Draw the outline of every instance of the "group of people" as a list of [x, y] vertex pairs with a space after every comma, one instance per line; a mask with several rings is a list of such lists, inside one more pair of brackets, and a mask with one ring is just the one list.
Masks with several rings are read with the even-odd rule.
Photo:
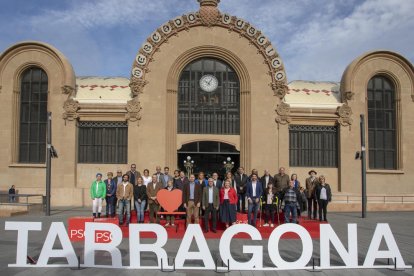
[[[202, 171], [196, 176], [192, 173], [188, 178], [184, 171], [175, 170], [172, 176], [167, 166], [162, 173], [160, 165], [156, 167], [156, 171], [151, 176], [148, 169], [144, 170], [142, 175], [137, 169], [135, 164], [132, 164], [129, 171], [124, 174], [118, 169], [115, 178], [112, 172], [107, 172], [107, 179], [102, 180], [102, 174], [98, 173], [90, 188], [90, 194], [93, 201], [93, 217], [101, 217], [103, 200], [106, 200], [106, 217], [115, 217], [117, 212], [120, 225], [124, 224], [124, 216], [126, 225], [130, 224], [131, 210], [133, 206], [136, 211], [138, 223], [144, 223], [144, 212], [148, 210], [151, 223], [160, 223], [160, 216], [158, 212], [163, 211], [157, 199], [157, 194], [162, 188], [171, 191], [178, 189], [182, 191], [182, 203], [178, 211], [186, 214], [186, 223], [198, 223], [201, 215], [204, 219], [204, 231], [209, 232], [209, 222], [211, 221], [211, 230], [216, 233], [217, 217], [228, 227], [236, 222], [237, 212], [247, 213], [248, 223], [256, 227], [257, 214], [260, 208], [264, 214], [265, 226], [274, 226], [276, 213], [284, 202], [285, 222], [297, 223], [297, 218], [307, 207], [309, 219], [316, 219], [316, 212], [319, 208], [319, 219], [327, 221], [326, 215], [328, 202], [331, 201], [331, 190], [323, 175], [318, 178], [315, 170], [311, 170], [306, 181], [306, 187], [301, 186], [296, 174], [287, 175], [283, 167], [279, 168], [279, 173], [273, 176], [266, 170], [263, 176], [259, 178], [257, 170], [253, 169], [250, 175], [245, 174], [243, 167], [239, 167], [236, 173], [227, 172], [222, 181], [217, 173], [213, 173], [208, 179]], [[164, 212], [166, 221], [165, 226], [175, 226], [175, 214]]]

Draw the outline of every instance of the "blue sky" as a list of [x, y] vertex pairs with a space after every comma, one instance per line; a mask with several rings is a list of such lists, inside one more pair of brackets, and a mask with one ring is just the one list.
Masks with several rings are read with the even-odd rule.
[[[410, 0], [221, 0], [219, 7], [221, 11], [243, 18], [253, 24], [268, 36], [284, 61], [289, 81], [300, 79], [304, 80], [339, 81], [345, 68], [353, 59], [367, 51], [385, 49], [397, 52], [406, 57], [410, 62], [414, 62], [414, 1]], [[155, 29], [168, 20], [191, 11], [197, 11], [199, 6], [196, 0], [35, 0], [0, 0], [0, 53], [18, 41], [35, 40], [46, 42], [58, 48], [71, 62], [77, 76], [129, 76], [133, 60], [142, 43]]]

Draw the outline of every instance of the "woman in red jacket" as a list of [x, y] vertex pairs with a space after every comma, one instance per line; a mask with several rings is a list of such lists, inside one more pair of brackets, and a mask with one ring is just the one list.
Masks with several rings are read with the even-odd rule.
[[220, 189], [220, 217], [222, 222], [225, 223], [227, 229], [228, 228], [230, 224], [231, 225], [235, 223], [236, 219], [236, 213], [237, 195], [235, 189], [231, 187], [230, 181], [226, 178], [223, 188]]

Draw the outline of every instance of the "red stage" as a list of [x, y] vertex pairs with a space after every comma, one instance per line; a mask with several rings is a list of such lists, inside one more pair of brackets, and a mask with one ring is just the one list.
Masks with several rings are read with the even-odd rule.
[[[68, 231], [71, 241], [83, 241], [84, 237], [83, 235], [86, 222], [96, 222], [113, 223], [119, 225], [118, 219], [117, 217], [111, 218], [97, 218], [95, 219], [91, 217], [73, 217], [68, 219]], [[175, 227], [167, 227], [165, 228], [168, 234], [169, 239], [179, 239], [183, 238], [185, 231], [185, 219], [178, 219], [178, 215], [175, 221]], [[301, 218], [298, 223], [307, 230], [312, 238], [319, 238], [320, 221], [318, 221]], [[217, 232], [213, 233], [210, 226], [209, 228], [210, 232], [204, 233], [206, 239], [219, 239], [225, 229], [224, 224], [218, 221], [217, 226]], [[260, 232], [263, 239], [267, 239], [270, 235], [274, 228], [275, 227], [263, 227], [258, 217], [257, 222], [257, 228]], [[237, 213], [237, 223], [247, 223], [247, 214]], [[299, 238], [297, 234], [293, 233], [286, 233], [280, 238], [285, 239], [295, 239]], [[129, 230], [125, 224], [120, 226], [124, 238], [129, 238]], [[142, 238], [156, 238], [155, 233], [150, 232], [140, 234]], [[131, 223], [137, 223], [136, 212], [131, 210]], [[242, 233], [235, 236], [235, 238], [243, 238], [247, 239], [251, 238], [246, 234]], [[279, 213], [280, 223], [284, 223], [284, 218], [283, 213]], [[150, 222], [147, 212], [145, 215], [145, 223]], [[202, 229], [204, 229], [203, 224], [203, 219], [200, 217], [200, 224]], [[166, 223], [165, 219], [161, 219], [160, 224], [163, 225]]]

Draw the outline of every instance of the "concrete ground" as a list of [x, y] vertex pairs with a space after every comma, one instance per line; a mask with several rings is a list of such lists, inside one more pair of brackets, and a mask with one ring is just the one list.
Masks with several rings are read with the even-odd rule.
[[[36, 259], [39, 255], [51, 222], [58, 221], [66, 222], [68, 217], [77, 216], [90, 216], [90, 210], [81, 208], [64, 208], [60, 209], [53, 209], [49, 218], [40, 213], [30, 213], [22, 216], [0, 219], [0, 275], [28, 275], [32, 276], [41, 275], [84, 275], [88, 274], [103, 275], [198, 275], [209, 275], [224, 274], [211, 271], [184, 270], [173, 272], [162, 272], [158, 270], [143, 270], [121, 269], [117, 270], [105, 268], [87, 268], [80, 270], [68, 268], [16, 268], [8, 267], [8, 264], [15, 263], [16, 255], [16, 231], [5, 231], [5, 221], [41, 221], [44, 231], [31, 231], [29, 237], [28, 254]], [[329, 222], [345, 245], [347, 238], [347, 223], [358, 223], [358, 237], [359, 265], [362, 265], [377, 223], [389, 223], [394, 236], [406, 265], [414, 265], [414, 212], [380, 212], [376, 213], [368, 213], [367, 218], [362, 219], [360, 213], [328, 213]], [[369, 269], [325, 270], [318, 272], [312, 272], [305, 270], [277, 271], [238, 271], [234, 268], [228, 275], [414, 275], [414, 269], [407, 269], [403, 271], [395, 271], [383, 268]], [[231, 244], [233, 257], [238, 261], [248, 260], [249, 256], [241, 253], [242, 244], [249, 244], [253, 245], [264, 244], [264, 266], [273, 266], [267, 253], [267, 240], [259, 242], [240, 239], [234, 239]], [[279, 246], [281, 254], [287, 261], [296, 260], [300, 255], [302, 246], [300, 240], [281, 240]], [[175, 256], [181, 240], [169, 240], [165, 248], [170, 258]], [[128, 241], [124, 240], [120, 246], [124, 266], [129, 266], [129, 254]], [[96, 256], [97, 264], [110, 264], [108, 252], [97, 252]], [[148, 253], [141, 258], [142, 265], [156, 265], [155, 255]], [[219, 256], [218, 244], [220, 240], [207, 240], [213, 257]], [[331, 249], [331, 264], [339, 266], [343, 264], [336, 251]], [[83, 243], [73, 243], [76, 253], [81, 255], [83, 251]], [[319, 257], [319, 240], [313, 241], [315, 259]], [[377, 260], [375, 265], [385, 265], [387, 260]], [[194, 261], [186, 263], [186, 265], [197, 266], [198, 262]], [[50, 263], [58, 263], [62, 260], [57, 260]], [[196, 249], [193, 243], [194, 251]]]

